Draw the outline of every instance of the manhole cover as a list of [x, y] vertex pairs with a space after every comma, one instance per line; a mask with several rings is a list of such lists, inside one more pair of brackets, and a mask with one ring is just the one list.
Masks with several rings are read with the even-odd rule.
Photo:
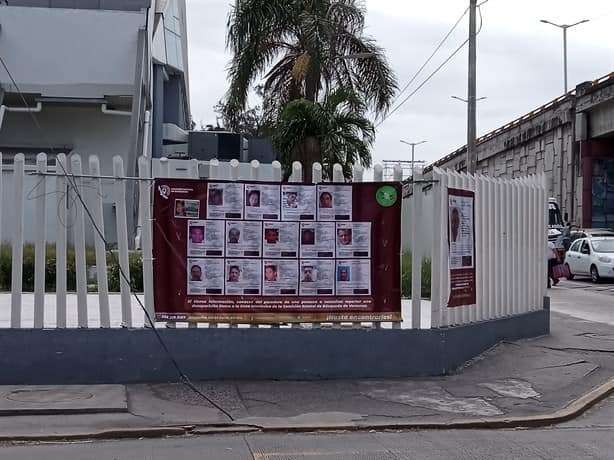
[[10, 392], [5, 398], [13, 401], [33, 403], [58, 403], [89, 399], [93, 397], [92, 394], [84, 391], [65, 389], [38, 389], [34, 390], [24, 389]]

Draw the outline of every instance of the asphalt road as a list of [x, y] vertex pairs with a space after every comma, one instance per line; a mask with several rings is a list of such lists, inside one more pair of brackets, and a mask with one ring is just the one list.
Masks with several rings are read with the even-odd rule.
[[614, 325], [614, 280], [609, 280], [605, 283], [594, 284], [588, 280], [576, 279], [572, 281], [563, 280], [556, 286], [548, 290], [548, 294], [551, 298], [551, 310], [557, 312], [565, 314], [589, 321], [598, 322]]
[[214, 435], [166, 439], [10, 446], [0, 447], [0, 459], [21, 460], [43, 458], [47, 460], [175, 460], [200, 459], [223, 460], [280, 460], [309, 459], [342, 460], [379, 459], [383, 460], [418, 459], [522, 459], [529, 458], [552, 459], [611, 459], [614, 451], [614, 398], [610, 398], [576, 420], [551, 428], [525, 430], [471, 430], [388, 432], [287, 434]]

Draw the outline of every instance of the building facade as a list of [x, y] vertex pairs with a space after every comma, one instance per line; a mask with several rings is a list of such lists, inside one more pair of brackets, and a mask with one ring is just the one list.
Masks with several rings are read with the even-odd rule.
[[[0, 151], [6, 164], [3, 168], [5, 198], [11, 185], [9, 164], [16, 153], [25, 153], [27, 165], [33, 165], [37, 153], [47, 152], [51, 171], [55, 168], [55, 154], [80, 154], [86, 165], [89, 155], [99, 155], [102, 175], [112, 175], [112, 157], [119, 154], [124, 160], [126, 176], [136, 176], [138, 156], [161, 152], [164, 145], [187, 141], [187, 132], [191, 123], [189, 101], [186, 14], [185, 0], [12, 0], [7, 4], [0, 3], [0, 52], [7, 69], [0, 65]], [[136, 205], [134, 184], [128, 185], [130, 227], [135, 228]], [[6, 236], [10, 228], [2, 228], [2, 234]]]
[[[514, 178], [529, 174], [546, 173], [549, 196], [555, 198], [560, 206], [565, 220], [582, 227], [603, 227], [614, 228], [614, 73], [594, 81], [582, 83], [573, 91], [556, 99], [478, 139], [477, 144], [477, 173], [500, 178]], [[460, 171], [466, 171], [466, 147], [462, 147], [426, 168], [425, 177], [430, 178], [433, 166]]]

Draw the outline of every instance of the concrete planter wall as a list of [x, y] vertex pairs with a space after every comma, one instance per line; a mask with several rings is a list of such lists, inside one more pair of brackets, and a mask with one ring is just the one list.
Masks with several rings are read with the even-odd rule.
[[[380, 329], [348, 330], [316, 329], [311, 330], [289, 329], [164, 329], [159, 332], [184, 371], [193, 380], [244, 379], [307, 379], [388, 378], [430, 376], [452, 373], [469, 360], [503, 340], [514, 340], [549, 334], [549, 310], [545, 309], [512, 317], [457, 327], [422, 330], [384, 330]], [[0, 384], [77, 384], [166, 382], [179, 380], [176, 371], [151, 330], [141, 329], [2, 329], [0, 333]]]

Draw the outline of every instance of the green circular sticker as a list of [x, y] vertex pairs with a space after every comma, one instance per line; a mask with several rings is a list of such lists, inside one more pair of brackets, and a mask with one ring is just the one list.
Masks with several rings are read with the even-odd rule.
[[396, 189], [394, 187], [385, 185], [379, 188], [376, 193], [376, 199], [379, 204], [384, 207], [389, 207], [395, 204], [398, 198]]

